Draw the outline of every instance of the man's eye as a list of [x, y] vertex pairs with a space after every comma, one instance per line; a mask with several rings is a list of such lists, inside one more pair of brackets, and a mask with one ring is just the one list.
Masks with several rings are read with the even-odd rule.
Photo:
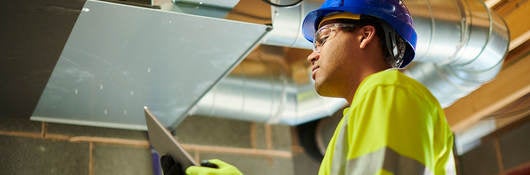
[[322, 36], [324, 37], [320, 38], [320, 45], [322, 45], [328, 40], [329, 36], [330, 35], [325, 35], [327, 36]]
[[325, 43], [329, 36], [330, 35], [326, 35], [321, 37], [317, 40], [319, 45], [321, 45]]

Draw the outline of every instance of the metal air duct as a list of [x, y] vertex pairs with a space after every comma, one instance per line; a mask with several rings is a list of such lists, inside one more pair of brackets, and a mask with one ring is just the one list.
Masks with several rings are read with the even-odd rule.
[[416, 60], [417, 64], [412, 66], [407, 70], [407, 74], [423, 83], [438, 99], [443, 107], [447, 107], [460, 98], [470, 93], [485, 83], [493, 79], [501, 69], [504, 56], [508, 49], [509, 37], [507, 26], [499, 16], [491, 12], [482, 1], [475, 0], [455, 1], [409, 1], [409, 7], [414, 18], [418, 32], [418, 40]]
[[[443, 107], [447, 107], [460, 98], [468, 94], [486, 82], [494, 78], [500, 69], [508, 46], [508, 30], [503, 20], [487, 8], [483, 1], [475, 0], [407, 0], [407, 5], [414, 19], [418, 37], [415, 62], [406, 70], [407, 74], [423, 83], [441, 103]], [[294, 125], [330, 115], [345, 104], [343, 100], [319, 97], [314, 91], [312, 83], [300, 84], [293, 83], [285, 71], [272, 72], [268, 77], [259, 77], [230, 75], [222, 81], [199, 102], [192, 113], [201, 115], [218, 116], [237, 119]], [[300, 31], [300, 27], [304, 16], [310, 11], [318, 7], [321, 3], [307, 0], [297, 6], [288, 8], [272, 7], [273, 29], [264, 39], [262, 44], [310, 49], [312, 45], [304, 39]], [[244, 62], [238, 66], [245, 66]]]
[[[294, 65], [285, 63], [284, 53], [282, 48], [263, 45], [252, 53], [240, 64], [236, 68], [236, 73], [232, 72], [229, 76], [223, 79], [199, 101], [191, 113], [197, 115], [211, 116], [269, 123], [278, 123], [291, 125], [295, 125], [330, 115], [341, 108], [345, 103], [343, 99], [321, 97], [314, 91], [313, 84], [309, 80], [309, 75], [305, 66], [305, 60], [301, 60], [303, 64]], [[291, 78], [293, 69], [303, 69], [302, 74], [306, 74], [304, 82], [298, 82]], [[262, 71], [262, 73], [254, 73], [257, 71]]]

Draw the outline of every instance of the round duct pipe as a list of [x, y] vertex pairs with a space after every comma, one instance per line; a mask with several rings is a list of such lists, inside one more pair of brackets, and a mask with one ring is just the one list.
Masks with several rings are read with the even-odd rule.
[[[508, 30], [503, 20], [489, 10], [482, 0], [408, 0], [407, 4], [415, 22], [418, 37], [415, 62], [407, 68], [406, 73], [424, 84], [440, 102], [444, 108], [460, 98], [468, 94], [496, 76], [500, 69], [509, 43]], [[196, 105], [195, 114], [264, 122], [296, 125], [327, 116], [342, 108], [345, 103], [344, 100], [320, 97], [314, 92], [312, 83], [302, 84], [293, 83], [285, 71], [273, 72], [267, 78], [238, 75], [230, 75], [222, 81], [213, 89]], [[300, 31], [300, 27], [304, 16], [310, 11], [320, 6], [320, 2], [306, 0], [298, 6], [287, 8], [272, 7], [273, 29], [264, 40], [262, 44], [289, 47], [311, 49], [311, 44], [304, 39]], [[273, 64], [264, 63], [268, 67], [278, 66]], [[245, 66], [245, 61], [238, 66]]]
[[423, 83], [439, 101], [443, 107], [448, 107], [457, 100], [467, 95], [495, 77], [501, 69], [504, 57], [508, 49], [509, 37], [507, 26], [501, 18], [487, 8], [483, 1], [476, 0], [450, 1], [433, 0], [429, 1], [408, 1], [409, 10], [413, 15], [418, 35], [417, 53], [414, 65], [410, 66], [407, 70], [407, 74]]
[[[229, 76], [223, 79], [199, 101], [192, 111], [192, 115], [197, 115], [219, 117], [259, 122], [287, 124], [288, 125], [296, 125], [327, 116], [332, 114], [344, 106], [345, 102], [343, 99], [321, 97], [315, 92], [312, 81], [298, 82], [294, 81], [291, 75], [295, 66], [285, 63], [283, 48], [267, 46], [264, 45], [259, 47], [240, 64], [235, 69]], [[303, 71], [308, 72], [305, 66]], [[310, 79], [308, 73], [306, 79]]]

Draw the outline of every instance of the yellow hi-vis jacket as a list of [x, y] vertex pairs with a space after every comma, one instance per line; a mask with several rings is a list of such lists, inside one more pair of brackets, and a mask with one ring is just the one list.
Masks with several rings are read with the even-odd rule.
[[422, 84], [394, 69], [390, 69], [370, 75], [363, 80], [356, 91], [350, 106], [343, 111], [343, 117], [337, 127], [327, 149], [319, 170], [319, 175], [373, 175], [400, 174], [407, 175], [430, 174], [442, 175], [447, 174], [455, 174], [454, 161], [452, 156], [453, 136], [448, 125], [443, 111], [438, 102]]

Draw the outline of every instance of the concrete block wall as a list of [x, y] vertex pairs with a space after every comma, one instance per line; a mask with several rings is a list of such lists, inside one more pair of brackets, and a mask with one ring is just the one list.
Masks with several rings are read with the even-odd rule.
[[[27, 118], [18, 117], [0, 117], [0, 174], [23, 174], [54, 175], [58, 174], [117, 175], [122, 174], [149, 175], [153, 174], [152, 158], [147, 139], [147, 132], [105, 128], [70, 125], [32, 121]], [[292, 152], [291, 127], [280, 125], [273, 125], [215, 118], [192, 116], [182, 122], [176, 131], [176, 135], [191, 155], [197, 160], [218, 158], [237, 166], [244, 174], [255, 175], [281, 174], [286, 175], [294, 174], [293, 156], [301, 154], [300, 150]]]

